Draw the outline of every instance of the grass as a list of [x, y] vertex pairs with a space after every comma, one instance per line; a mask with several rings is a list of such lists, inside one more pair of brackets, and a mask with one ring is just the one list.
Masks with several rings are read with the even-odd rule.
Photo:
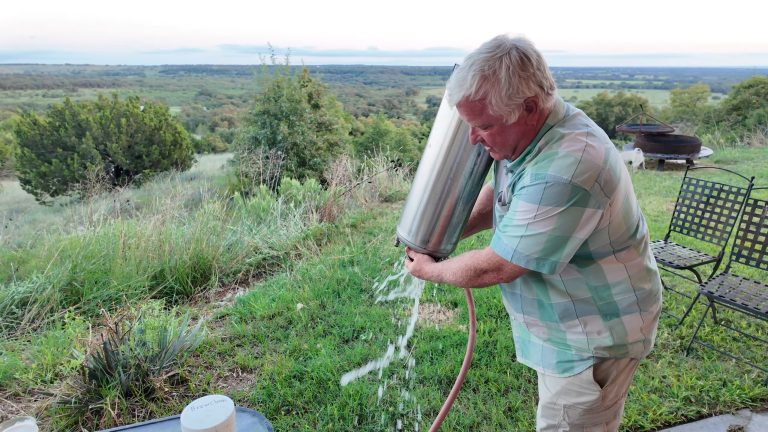
[[[400, 420], [406, 430], [427, 427], [437, 412], [459, 369], [466, 341], [466, 309], [461, 291], [447, 286], [427, 286], [422, 303], [458, 312], [454, 319], [438, 327], [424, 318], [412, 341], [415, 381], [406, 380], [406, 362], [394, 363], [379, 377], [374, 373], [341, 388], [338, 381], [342, 374], [380, 355], [388, 343], [404, 330], [397, 327], [409, 304], [386, 307], [374, 303], [373, 283], [391, 272], [393, 264], [402, 258], [402, 251], [390, 246], [399, 208], [383, 208], [349, 228], [324, 250], [323, 256], [308, 259], [284, 275], [257, 284], [226, 313], [227, 325], [222, 333], [230, 335], [220, 349], [230, 354], [224, 360], [218, 355], [200, 357], [202, 364], [224, 363], [220, 373], [208, 377], [210, 383], [201, 392], [227, 391], [225, 374], [234, 372], [251, 378], [235, 391], [228, 391], [240, 404], [256, 407], [270, 419], [277, 430], [393, 430]], [[652, 430], [689, 419], [749, 406], [762, 406], [768, 399], [768, 388], [758, 384], [761, 375], [706, 352], [682, 356], [694, 320], [688, 320], [683, 328], [674, 332], [668, 318], [661, 325], [655, 351], [642, 365], [627, 403], [624, 430]], [[456, 403], [444, 426], [445, 430], [533, 430], [536, 399], [536, 376], [531, 370], [515, 362], [508, 319], [496, 288], [475, 291], [479, 329], [472, 369]], [[487, 243], [487, 236], [480, 236], [462, 248], [481, 247]], [[666, 298], [666, 307], [683, 307], [680, 299]], [[680, 173], [659, 173], [672, 178]], [[380, 401], [379, 386], [386, 388]], [[247, 356], [247, 363], [237, 361]]]
[[[254, 286], [226, 315], [225, 334], [231, 335], [219, 349], [229, 354], [222, 369], [251, 379], [230, 392], [240, 404], [257, 407], [280, 430], [390, 430], [396, 428], [399, 420], [405, 429], [425, 428], [435, 415], [459, 368], [466, 339], [466, 315], [462, 292], [450, 287], [428, 286], [422, 299], [422, 307], [428, 304], [459, 312], [453, 320], [438, 327], [424, 318], [412, 342], [415, 382], [406, 379], [407, 364], [394, 362], [380, 377], [372, 374], [341, 388], [338, 383], [340, 375], [378, 356], [402, 329], [397, 327], [408, 304], [385, 308], [374, 303], [373, 283], [392, 271], [392, 264], [403, 257], [401, 251], [390, 246], [391, 234], [397, 222], [398, 207], [381, 209], [347, 230], [325, 249], [323, 256], [306, 260], [289, 272]], [[759, 384], [763, 376], [710, 352], [698, 350], [686, 358], [682, 353], [702, 308], [698, 308], [683, 327], [673, 332], [674, 320], [663, 318], [654, 352], [642, 363], [628, 400], [623, 430], [644, 431], [745, 407], [762, 407], [768, 402], [768, 388]], [[475, 291], [478, 310], [479, 334], [472, 369], [452, 412], [444, 424], [445, 430], [533, 430], [535, 407], [535, 372], [514, 362], [508, 318], [495, 288]], [[665, 172], [639, 171], [632, 176], [654, 239], [663, 236], [683, 171], [670, 167]], [[768, 179], [768, 153], [763, 149], [741, 149], [719, 152], [709, 161]], [[203, 392], [228, 391], [226, 372], [205, 375]], [[687, 305], [687, 300], [669, 295], [664, 299], [666, 308], [679, 314]], [[732, 348], [736, 344], [714, 329], [704, 337], [714, 337]], [[488, 240], [482, 236], [461, 247], [466, 248], [482, 247]], [[198, 359], [205, 365], [223, 361], [215, 355]], [[385, 388], [383, 398], [378, 397], [379, 387]], [[680, 288], [682, 281], [670, 281]]]
[[[354, 190], [354, 209], [332, 224], [319, 224], [303, 209], [256, 200], [234, 204], [217, 198], [223, 189], [220, 169], [227, 156], [206, 159], [192, 172], [166, 177], [143, 188], [87, 203], [75, 212], [73, 205], [27, 211], [50, 211], [65, 227], [34, 235], [34, 241], [18, 240], [0, 244], [0, 259], [13, 261], [13, 272], [0, 267], [0, 299], [15, 299], [14, 308], [57, 306], [55, 310], [31, 310], [45, 322], [15, 335], [0, 335], [0, 412], [39, 414], [46, 425], [51, 413], [35, 401], [61, 390], [77, 372], [81, 360], [68, 354], [72, 348], [84, 352], [101, 329], [99, 308], [120, 297], [114, 308], [126, 303], [161, 311], [178, 302], [174, 314], [190, 313], [196, 320], [205, 319], [209, 335], [179, 369], [179, 376], [163, 399], [143, 401], [139, 409], [123, 406], [111, 424], [127, 423], [179, 413], [187, 402], [203, 394], [222, 393], [264, 414], [278, 430], [381, 430], [426, 428], [434, 418], [457, 374], [465, 349], [467, 313], [462, 291], [450, 287], [427, 284], [420, 300], [421, 316], [404, 359], [397, 358], [387, 367], [341, 387], [340, 376], [378, 357], [403, 334], [413, 303], [405, 300], [376, 304], [375, 284], [397, 268], [404, 252], [392, 246], [400, 205], [374, 202], [397, 195], [385, 192], [398, 186], [375, 181]], [[759, 383], [765, 376], [701, 348], [685, 358], [683, 350], [704, 307], [697, 307], [681, 328], [673, 331], [674, 319], [663, 317], [654, 352], [642, 363], [628, 399], [623, 431], [648, 431], [713, 414], [768, 405], [768, 388]], [[533, 430], [537, 375], [515, 361], [509, 321], [496, 287], [475, 291], [478, 321], [478, 338], [472, 368], [443, 430]], [[654, 240], [664, 235], [682, 175], [682, 169], [668, 163], [666, 171], [640, 170], [631, 175]], [[767, 148], [721, 150], [699, 164], [711, 163], [758, 177], [758, 184], [768, 185], [768, 152]], [[234, 275], [262, 268], [265, 259], [274, 266], [255, 284]], [[664, 308], [678, 314], [688, 305], [686, 299], [667, 294]], [[741, 348], [712, 326], [707, 327], [703, 336], [737, 349]], [[483, 247], [489, 242], [487, 233], [462, 243], [462, 250]], [[693, 290], [684, 281], [672, 278], [668, 281], [683, 290]], [[194, 292], [176, 298], [172, 293], [190, 286]], [[50, 302], [22, 294], [42, 293]], [[149, 295], [163, 298], [146, 303]]]

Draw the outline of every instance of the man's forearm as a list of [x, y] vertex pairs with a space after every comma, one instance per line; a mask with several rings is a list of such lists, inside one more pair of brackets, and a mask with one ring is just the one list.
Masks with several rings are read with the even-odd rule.
[[465, 238], [492, 227], [493, 207], [493, 188], [486, 184], [481, 191], [466, 224], [461, 237]]
[[504, 282], [509, 282], [526, 273], [528, 270], [513, 264], [500, 257], [490, 248], [469, 251], [443, 261], [435, 263], [430, 267], [424, 278], [431, 281], [453, 285], [464, 288], [479, 288], [491, 286]]

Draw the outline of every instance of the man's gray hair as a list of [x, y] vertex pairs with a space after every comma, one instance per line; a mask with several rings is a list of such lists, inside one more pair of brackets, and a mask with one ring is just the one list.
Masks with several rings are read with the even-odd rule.
[[515, 122], [523, 107], [523, 102], [526, 98], [536, 96], [543, 108], [550, 109], [555, 102], [556, 84], [542, 55], [529, 40], [523, 37], [510, 37], [506, 35], [499, 35], [486, 42], [466, 57], [463, 63], [454, 70], [447, 84], [448, 103], [455, 105], [463, 100], [486, 100], [490, 113], [504, 118], [507, 123]]

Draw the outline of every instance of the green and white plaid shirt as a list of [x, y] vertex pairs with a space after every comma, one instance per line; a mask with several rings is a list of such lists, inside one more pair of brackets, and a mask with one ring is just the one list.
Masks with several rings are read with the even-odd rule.
[[645, 357], [653, 346], [661, 305], [661, 283], [657, 267], [649, 246], [649, 232], [634, 193], [630, 177], [619, 153], [604, 132], [582, 112], [558, 98], [542, 129], [523, 153], [516, 160], [496, 162], [495, 187], [494, 233], [490, 247], [500, 256], [531, 271], [511, 283], [501, 284], [502, 298], [511, 319], [518, 361], [544, 373], [557, 376], [571, 376], [584, 370], [602, 358]]

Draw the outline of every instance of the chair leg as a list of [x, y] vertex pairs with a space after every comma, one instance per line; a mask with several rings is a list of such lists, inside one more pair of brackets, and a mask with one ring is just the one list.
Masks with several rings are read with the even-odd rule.
[[701, 295], [701, 293], [697, 293], [693, 300], [688, 307], [685, 312], [676, 325], [676, 326], [680, 326], [690, 313], [693, 308], [697, 302]]
[[697, 272], [695, 268], [690, 268], [689, 270], [695, 274], [693, 275], [695, 275], [699, 285], [701, 285], [703, 282], [702, 276]]
[[707, 313], [712, 307], [712, 303], [713, 302], [709, 301], [707, 307], [698, 324], [691, 339], [688, 344], [685, 350], [685, 356], [687, 356], [688, 355], [694, 341], [702, 324], [706, 317]]

